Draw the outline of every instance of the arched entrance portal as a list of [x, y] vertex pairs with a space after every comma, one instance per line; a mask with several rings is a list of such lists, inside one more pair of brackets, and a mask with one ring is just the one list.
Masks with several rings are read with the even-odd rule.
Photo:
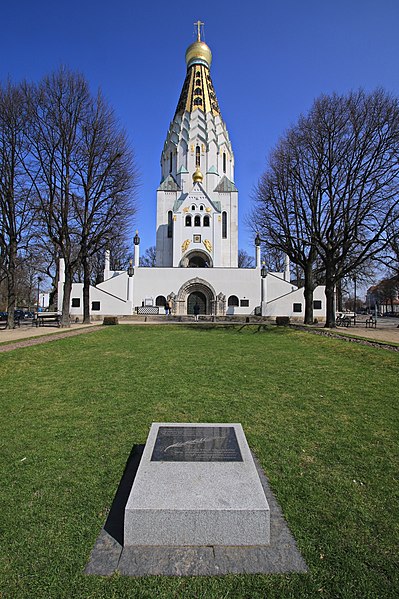
[[193, 314], [193, 308], [197, 300], [200, 307], [200, 314], [204, 315], [209, 315], [218, 314], [217, 309], [217, 299], [215, 291], [211, 285], [208, 282], [201, 278], [196, 277], [185, 282], [179, 290], [175, 300], [176, 304], [176, 314], [180, 315], [187, 314]]
[[207, 299], [204, 293], [200, 291], [194, 291], [188, 296], [187, 303], [187, 314], [194, 314], [194, 306], [197, 302], [200, 308], [199, 314], [208, 314], [207, 305]]

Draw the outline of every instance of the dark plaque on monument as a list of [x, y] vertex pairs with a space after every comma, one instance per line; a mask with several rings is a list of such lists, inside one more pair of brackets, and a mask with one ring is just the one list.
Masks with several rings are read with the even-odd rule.
[[151, 461], [196, 462], [232, 462], [243, 461], [235, 431], [233, 427], [194, 427], [186, 426], [182, 427], [168, 426], [160, 426], [158, 432], [154, 446]]

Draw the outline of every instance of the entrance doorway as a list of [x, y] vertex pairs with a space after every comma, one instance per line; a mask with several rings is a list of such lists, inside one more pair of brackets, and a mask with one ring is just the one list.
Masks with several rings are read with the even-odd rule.
[[207, 314], [207, 302], [205, 294], [199, 291], [194, 291], [188, 296], [187, 303], [187, 314], [194, 314], [194, 306], [197, 302], [200, 307], [200, 314]]

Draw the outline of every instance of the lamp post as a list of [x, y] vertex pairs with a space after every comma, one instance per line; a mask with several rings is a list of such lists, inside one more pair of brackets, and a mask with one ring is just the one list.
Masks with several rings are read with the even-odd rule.
[[353, 278], [354, 286], [354, 325], [356, 325], [356, 314], [357, 296], [357, 290], [356, 286], [357, 282], [357, 278], [355, 274]]
[[41, 283], [43, 279], [39, 276], [38, 275], [37, 282], [37, 313], [39, 313], [39, 309], [40, 291], [40, 283]]
[[267, 271], [265, 263], [263, 262], [260, 273], [261, 275], [261, 316], [265, 316], [266, 314], [266, 294], [265, 290]]

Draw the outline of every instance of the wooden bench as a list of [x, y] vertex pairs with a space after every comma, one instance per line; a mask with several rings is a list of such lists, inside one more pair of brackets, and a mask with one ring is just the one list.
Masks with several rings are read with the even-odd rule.
[[36, 326], [45, 326], [48, 324], [51, 326], [56, 325], [54, 326], [60, 327], [61, 316], [57, 313], [51, 312], [44, 312], [40, 313], [40, 311], [37, 315], [36, 321], [35, 322]]
[[372, 327], [376, 328], [377, 322], [376, 318], [375, 318], [372, 316], [369, 317], [371, 318], [366, 319], [366, 328], [372, 328]]

